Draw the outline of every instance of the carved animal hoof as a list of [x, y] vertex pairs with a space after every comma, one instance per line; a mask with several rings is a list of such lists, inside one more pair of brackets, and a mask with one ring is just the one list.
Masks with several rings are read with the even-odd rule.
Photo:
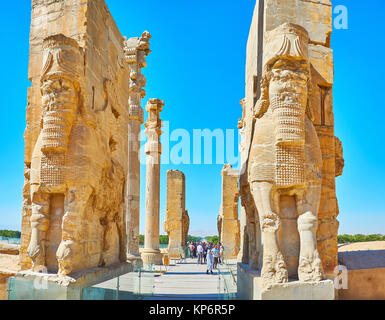
[[30, 256], [32, 260], [35, 260], [40, 253], [41, 252], [41, 248], [39, 244], [35, 243], [34, 243], [31, 241], [28, 247], [27, 251], [29, 258]]
[[312, 260], [305, 257], [300, 257], [298, 272], [299, 280], [305, 282], [318, 282], [322, 280], [322, 274], [321, 269], [322, 267], [320, 258], [318, 257], [318, 253], [315, 253], [313, 258]]
[[323, 276], [322, 267], [322, 262], [320, 258], [319, 257], [318, 252], [316, 252], [312, 266], [314, 271], [313, 272], [313, 280], [314, 282], [318, 282], [322, 280]]
[[73, 263], [72, 258], [73, 254], [73, 250], [72, 248], [75, 242], [71, 241], [62, 241], [59, 246], [58, 251], [57, 249], [56, 256], [58, 261], [59, 269], [58, 274], [64, 276], [69, 275], [72, 271]]
[[277, 283], [284, 283], [288, 282], [288, 274], [284, 260], [282, 254], [278, 253], [276, 259], [271, 256], [265, 257], [261, 274], [263, 282], [263, 287], [267, 290], [271, 288], [272, 284]]
[[70, 274], [72, 271], [71, 263], [69, 263], [66, 261], [59, 261], [58, 265], [59, 265], [58, 275], [62, 276], [66, 276]]
[[275, 271], [273, 262], [273, 258], [270, 256], [266, 256], [263, 260], [263, 266], [261, 272], [262, 281], [264, 289], [270, 289], [272, 285], [275, 281]]
[[286, 264], [284, 261], [282, 254], [279, 253], [277, 259], [277, 261], [275, 267], [276, 272], [275, 279], [276, 283], [284, 283], [288, 282], [288, 272], [286, 268]]
[[312, 281], [312, 272], [313, 270], [312, 265], [310, 260], [304, 257], [300, 257], [299, 265], [298, 270], [298, 274], [299, 280], [304, 282], [308, 282]]

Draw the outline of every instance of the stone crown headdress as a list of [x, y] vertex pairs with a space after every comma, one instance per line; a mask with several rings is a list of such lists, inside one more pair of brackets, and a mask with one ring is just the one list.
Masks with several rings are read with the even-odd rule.
[[84, 60], [82, 50], [74, 39], [67, 37], [62, 34], [57, 34], [45, 38], [43, 44], [43, 48], [45, 52], [45, 56], [40, 80], [42, 82], [47, 79], [54, 78], [66, 78], [80, 85], [80, 78], [84, 71]]
[[266, 33], [265, 37], [264, 58], [264, 66], [274, 63], [277, 60], [283, 58], [289, 58], [295, 60], [303, 60], [308, 61], [308, 53], [309, 35], [305, 28], [295, 24], [289, 23], [285, 23], [275, 29]]

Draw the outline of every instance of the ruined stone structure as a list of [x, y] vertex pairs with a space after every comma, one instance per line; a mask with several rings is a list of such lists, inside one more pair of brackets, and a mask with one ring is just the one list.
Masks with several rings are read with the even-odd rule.
[[151, 52], [149, 48], [149, 41], [151, 37], [148, 32], [144, 32], [140, 38], [131, 38], [125, 42], [124, 48], [126, 59], [130, 69], [129, 108], [128, 135], [128, 171], [129, 175], [127, 178], [127, 199], [126, 203], [127, 207], [126, 211], [127, 219], [127, 257], [130, 259], [140, 257], [139, 250], [139, 229], [140, 207], [140, 159], [139, 155], [140, 143], [140, 131], [143, 120], [143, 110], [141, 106], [141, 99], [145, 97], [145, 92], [143, 88], [147, 82], [140, 70], [146, 66], [146, 56]]
[[[243, 116], [239, 123], [242, 138], [241, 151], [243, 165], [240, 179], [242, 224], [241, 264], [239, 272], [240, 286], [252, 278], [252, 269], [260, 271], [261, 283], [258, 290], [249, 287], [248, 297], [273, 298], [275, 289], [282, 297], [296, 293], [296, 298], [306, 298], [306, 292], [312, 292], [312, 298], [334, 298], [333, 283], [321, 280], [332, 277], [337, 261], [338, 206], [335, 191], [335, 177], [342, 174], [343, 163], [341, 142], [334, 136], [334, 126], [332, 96], [333, 76], [333, 57], [330, 44], [332, 8], [329, 0], [317, 1], [292, 0], [288, 1], [257, 0], [247, 48], [246, 77], [246, 93]], [[288, 284], [289, 280], [299, 279], [301, 291], [293, 290], [296, 285]], [[306, 283], [318, 283], [318, 286], [306, 287]]]
[[239, 171], [232, 169], [232, 165], [225, 164], [221, 172], [222, 178], [222, 201], [218, 218], [218, 224], [219, 242], [222, 243], [224, 250], [223, 254], [225, 259], [234, 259], [238, 257], [240, 242], [240, 223], [238, 217], [239, 186], [238, 179], [239, 181]]
[[150, 99], [146, 106], [146, 110], [148, 113], [148, 118], [145, 124], [145, 133], [148, 138], [145, 148], [146, 156], [146, 196], [145, 237], [144, 248], [141, 255], [144, 265], [162, 265], [162, 254], [159, 248], [159, 237], [160, 211], [159, 203], [160, 201], [160, 157], [162, 152], [160, 140], [162, 123], [160, 119], [160, 113], [163, 109], [164, 103], [162, 100], [156, 99]]
[[179, 259], [181, 255], [184, 256], [184, 249], [187, 241], [189, 226], [189, 218], [188, 213], [185, 207], [185, 176], [182, 171], [174, 170], [169, 170], [167, 173], [167, 197], [166, 220], [164, 223], [164, 231], [169, 235], [168, 256], [172, 259]]
[[126, 212], [134, 216], [128, 229], [133, 230], [132, 221], [136, 221], [135, 204], [126, 205], [126, 196], [135, 202], [138, 195], [131, 189], [138, 182], [126, 183], [134, 176], [139, 177], [138, 164], [131, 162], [137, 151], [136, 146], [129, 152], [127, 127], [131, 126], [130, 134], [135, 134], [141, 120], [140, 98], [145, 94], [141, 89], [145, 83], [139, 69], [145, 66], [144, 57], [149, 53], [148, 46], [149, 33], [144, 33], [140, 39], [125, 40], [120, 33], [103, 0], [46, 1], [33, 0], [30, 42], [29, 78], [32, 86], [28, 89], [27, 124], [25, 132], [25, 181], [23, 191], [23, 211], [21, 249], [20, 257], [22, 268], [58, 274], [64, 276], [92, 268], [103, 268], [125, 262], [127, 253]]

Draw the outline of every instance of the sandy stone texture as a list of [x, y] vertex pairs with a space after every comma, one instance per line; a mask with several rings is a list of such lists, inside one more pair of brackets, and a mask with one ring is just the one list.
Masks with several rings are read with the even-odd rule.
[[189, 225], [189, 217], [185, 205], [186, 201], [185, 184], [185, 176], [183, 172], [176, 170], [169, 170], [167, 173], [167, 196], [166, 219], [163, 225], [164, 231], [168, 234], [169, 238], [168, 254], [171, 259], [178, 258], [182, 255], [184, 255], [185, 250], [184, 250], [187, 240]]
[[238, 179], [239, 181], [239, 171], [232, 169], [232, 165], [225, 164], [221, 172], [222, 178], [222, 194], [221, 198], [222, 200], [220, 210], [218, 217], [218, 223], [219, 241], [222, 243], [224, 250], [223, 254], [225, 259], [234, 259], [238, 257], [240, 242], [240, 223], [238, 217], [239, 186]]
[[385, 241], [372, 241], [368, 242], [361, 242], [346, 244], [340, 244], [338, 247], [338, 252], [358, 251], [375, 250], [385, 250]]
[[[330, 45], [332, 26], [332, 7], [330, 1], [292, 0], [285, 1], [269, 0], [256, 3], [247, 46], [246, 77], [246, 95], [242, 102], [243, 116], [239, 123], [239, 127], [242, 140], [240, 148], [243, 166], [240, 175], [241, 205], [241, 254], [238, 260], [250, 264], [256, 269], [263, 269], [263, 257], [262, 239], [263, 221], [258, 215], [265, 209], [259, 208], [264, 195], [271, 192], [260, 184], [253, 188], [257, 181], [274, 182], [274, 186], [285, 185], [289, 187], [306, 185], [305, 194], [313, 189], [311, 197], [305, 196], [312, 207], [312, 227], [306, 231], [300, 227], [298, 218], [301, 213], [295, 193], [280, 196], [279, 205], [273, 197], [271, 202], [276, 203], [272, 211], [280, 211], [278, 220], [267, 212], [263, 214], [275, 221], [281, 221], [276, 235], [278, 247], [275, 270], [281, 269], [284, 264], [289, 277], [296, 278], [298, 269], [301, 264], [300, 256], [307, 256], [312, 265], [313, 271], [318, 257], [311, 257], [312, 238], [305, 236], [308, 231], [316, 234], [318, 254], [321, 261], [320, 272], [324, 278], [334, 277], [334, 268], [338, 265], [338, 246], [337, 242], [338, 228], [338, 205], [335, 188], [335, 178], [342, 174], [344, 164], [342, 143], [334, 134], [333, 98], [333, 54]], [[292, 114], [285, 111], [285, 107], [293, 108], [286, 102], [301, 104], [305, 107], [305, 122], [297, 122], [302, 116], [295, 120]], [[291, 96], [279, 88], [279, 81], [286, 82], [286, 88], [290, 88], [292, 80], [297, 93], [304, 96], [304, 101], [294, 101]], [[308, 86], [302, 91], [299, 80], [307, 72]], [[289, 30], [282, 31], [285, 24], [294, 26]], [[281, 63], [275, 65], [274, 51]], [[308, 65], [304, 70], [299, 61], [303, 60]], [[280, 98], [287, 96], [284, 104], [279, 104]], [[294, 70], [293, 77], [284, 78], [287, 74]], [[285, 178], [285, 170], [292, 171]], [[304, 221], [311, 217], [303, 215]], [[300, 254], [301, 246], [306, 250]], [[270, 148], [268, 141], [274, 141]], [[299, 135], [291, 137], [292, 132]], [[300, 159], [305, 154], [304, 162]], [[306, 125], [301, 129], [300, 123]], [[263, 195], [259, 200], [257, 194]], [[263, 207], [268, 206], [265, 200]], [[305, 150], [300, 146], [303, 142]], [[308, 278], [302, 273], [303, 279]], [[305, 233], [301, 237], [301, 230]], [[278, 124], [271, 127], [272, 123]], [[282, 274], [284, 280], [286, 275]]]
[[148, 138], [145, 148], [146, 158], [146, 205], [145, 228], [145, 233], [144, 248], [141, 253], [142, 260], [144, 265], [162, 265], [162, 255], [159, 249], [160, 219], [160, 158], [162, 151], [162, 146], [160, 141], [162, 122], [160, 118], [160, 112], [163, 110], [164, 102], [159, 99], [154, 98], [149, 100], [146, 106], [146, 110], [148, 114], [144, 132]]
[[[23, 195], [22, 232], [20, 261], [22, 269], [36, 268], [63, 275], [93, 267], [102, 267], [125, 261], [127, 252], [126, 219], [125, 193], [128, 176], [128, 123], [140, 110], [133, 110], [143, 96], [144, 78], [132, 71], [133, 62], [127, 42], [118, 29], [104, 1], [100, 0], [49, 1], [32, 0], [30, 40], [29, 77], [32, 86], [28, 90], [28, 103], [26, 111], [27, 125], [25, 132], [25, 163]], [[143, 54], [146, 54], [149, 35], [145, 34], [135, 42], [144, 41]], [[135, 101], [130, 98], [134, 85], [139, 91]]]
[[15, 273], [21, 270], [20, 260], [19, 259], [19, 255], [11, 254], [6, 254], [0, 253], [0, 300], [7, 300], [8, 298], [8, 291], [7, 293], [8, 286], [7, 282], [9, 278], [15, 275]]
[[341, 279], [340, 283], [345, 286], [338, 291], [339, 299], [344, 300], [364, 300], [368, 299], [385, 300], [385, 241], [374, 241], [372, 242], [367, 242], [347, 244], [343, 244], [339, 246], [339, 253], [338, 255], [339, 265], [343, 266], [347, 268], [347, 274], [342, 272], [340, 275]]

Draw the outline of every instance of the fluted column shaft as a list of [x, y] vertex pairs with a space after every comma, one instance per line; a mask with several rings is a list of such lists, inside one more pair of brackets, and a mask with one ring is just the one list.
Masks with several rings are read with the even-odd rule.
[[163, 101], [156, 99], [150, 99], [146, 107], [146, 111], [148, 112], [148, 118], [145, 127], [146, 127], [145, 134], [149, 137], [145, 147], [145, 151], [147, 156], [146, 163], [146, 211], [145, 234], [145, 247], [142, 253], [142, 260], [145, 265], [157, 265], [162, 264], [162, 255], [159, 249], [159, 223], [160, 179], [160, 156], [162, 151], [161, 148], [160, 137], [162, 133], [161, 128], [161, 121], [159, 115], [164, 105]]
[[143, 110], [141, 107], [141, 100], [145, 95], [143, 88], [146, 84], [146, 80], [140, 70], [146, 66], [145, 58], [150, 53], [149, 46], [149, 41], [151, 37], [148, 32], [144, 32], [140, 38], [131, 38], [125, 41], [125, 59], [129, 66], [130, 70], [129, 99], [128, 144], [128, 171], [126, 193], [126, 223], [127, 245], [127, 255], [128, 259], [139, 258], [139, 231], [140, 209], [140, 158], [139, 154], [140, 146], [140, 132], [143, 121]]

